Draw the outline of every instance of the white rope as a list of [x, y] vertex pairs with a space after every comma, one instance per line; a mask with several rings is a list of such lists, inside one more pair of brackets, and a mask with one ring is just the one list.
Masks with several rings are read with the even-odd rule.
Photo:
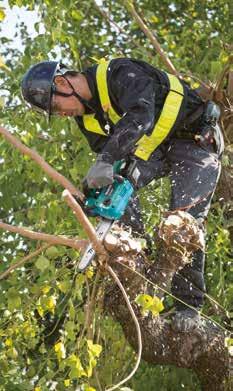
[[110, 388], [108, 388], [104, 391], [112, 391], [118, 388], [132, 378], [133, 376], [136, 372], [139, 366], [141, 360], [142, 348], [142, 340], [140, 326], [138, 320], [132, 307], [126, 292], [118, 277], [111, 267], [108, 264], [106, 267], [109, 272], [113, 278], [116, 282], [122, 293], [132, 317], [136, 327], [137, 332], [138, 344], [138, 355], [136, 364], [134, 368], [130, 374], [124, 379], [116, 385]]

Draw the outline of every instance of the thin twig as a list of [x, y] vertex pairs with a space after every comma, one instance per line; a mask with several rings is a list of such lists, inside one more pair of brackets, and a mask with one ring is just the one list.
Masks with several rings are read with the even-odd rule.
[[51, 244], [62, 245], [64, 245], [75, 249], [79, 251], [83, 251], [87, 245], [87, 241], [85, 240], [80, 239], [80, 240], [68, 238], [64, 236], [56, 236], [54, 235], [37, 232], [30, 230], [24, 227], [13, 226], [2, 222], [0, 220], [0, 229], [4, 229], [4, 230], [20, 234], [21, 235], [29, 238], [33, 240], [39, 240], [47, 242]]
[[99, 391], [103, 391], [102, 387], [101, 386], [100, 382], [96, 368], [95, 367], [93, 371], [95, 379], [98, 387]]
[[111, 25], [111, 24], [120, 32], [127, 35], [126, 31], [122, 28], [115, 22], [111, 19], [107, 12], [102, 9], [101, 8], [96, 2], [97, 1], [93, 0], [95, 7], [101, 14], [107, 22]]
[[197, 81], [201, 86], [205, 88], [209, 91], [211, 88], [212, 87], [208, 84], [207, 84], [201, 80], [201, 79], [189, 72], [185, 73], [181, 73], [182, 78], [188, 77], [192, 79]]
[[100, 272], [98, 269], [97, 271], [94, 282], [91, 294], [90, 302], [89, 315], [90, 313], [89, 321], [90, 323], [88, 324], [92, 324], [93, 322], [94, 305], [95, 305], [97, 294], [98, 283], [100, 278]]
[[108, 271], [112, 277], [116, 282], [122, 293], [134, 322], [136, 327], [138, 340], [138, 356], [137, 361], [134, 368], [130, 374], [124, 379], [116, 385], [107, 389], [106, 391], [112, 391], [118, 388], [131, 379], [137, 370], [139, 366], [141, 360], [142, 348], [142, 340], [140, 326], [138, 320], [132, 307], [128, 297], [124, 288], [116, 274], [113, 270], [108, 264], [106, 267]]
[[90, 308], [90, 290], [87, 278], [86, 276], [85, 283], [86, 281], [87, 295], [87, 302], [85, 310], [85, 319], [84, 323], [83, 328], [77, 342], [77, 349], [79, 350], [80, 343], [82, 340], [84, 336], [86, 329], [88, 330], [87, 335], [88, 333], [88, 339], [90, 339], [89, 330], [89, 326]]
[[62, 188], [68, 189], [72, 194], [76, 195], [81, 199], [85, 198], [84, 197], [84, 196], [69, 180], [59, 173], [53, 168], [35, 151], [26, 146], [6, 129], [0, 126], [0, 134], [16, 148], [23, 154], [28, 156], [32, 159], [54, 180], [59, 183], [64, 187]]
[[92, 322], [92, 318], [93, 308], [95, 303], [96, 293], [97, 284], [99, 280], [100, 274], [101, 273], [97, 270], [91, 294], [88, 282], [86, 277], [87, 298], [87, 309], [85, 312], [85, 320], [83, 328], [81, 333], [78, 339], [77, 344], [78, 349], [80, 344], [86, 330], [87, 328], [88, 332], [88, 338], [91, 339], [92, 339], [92, 337], [90, 333], [90, 326]]
[[1, 280], [7, 277], [11, 272], [17, 268], [18, 268], [38, 255], [52, 245], [50, 244], [45, 244], [35, 251], [22, 258], [21, 260], [16, 263], [12, 265], [6, 270], [2, 273], [0, 275], [0, 280]]
[[160, 56], [162, 60], [167, 67], [169, 71], [173, 74], [177, 76], [180, 76], [179, 72], [178, 72], [173, 64], [165, 52], [162, 48], [158, 41], [155, 37], [153, 33], [151, 32], [142, 19], [136, 11], [134, 6], [132, 2], [128, 0], [123, 0], [123, 2], [131, 14], [147, 37], [148, 37], [156, 51]]
[[[128, 32], [121, 27], [114, 21], [110, 18], [109, 14], [102, 9], [101, 8], [96, 2], [97, 1], [93, 0], [94, 3], [96, 8], [101, 14], [103, 17], [109, 24], [114, 26], [121, 34], [126, 34], [124, 35], [128, 36]], [[131, 41], [133, 41], [138, 48], [141, 48], [140, 44], [133, 38], [131, 36]]]
[[227, 74], [230, 69], [230, 63], [227, 63], [222, 70], [219, 76], [219, 78], [216, 83], [215, 90], [216, 92], [221, 90], [223, 84], [224, 78], [225, 78]]

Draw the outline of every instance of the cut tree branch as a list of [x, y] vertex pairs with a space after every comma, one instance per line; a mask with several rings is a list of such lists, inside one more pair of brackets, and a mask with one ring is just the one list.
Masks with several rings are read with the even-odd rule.
[[32, 231], [24, 227], [18, 227], [7, 224], [0, 221], [0, 229], [3, 229], [10, 232], [17, 233], [21, 235], [29, 238], [33, 240], [39, 240], [44, 241], [51, 244], [58, 245], [64, 245], [75, 249], [79, 251], [83, 251], [87, 245], [87, 241], [85, 240], [80, 240], [68, 238], [64, 236], [58, 236]]
[[65, 188], [69, 190], [72, 194], [77, 195], [81, 200], [85, 197], [84, 196], [69, 180], [59, 173], [53, 168], [35, 151], [26, 146], [6, 129], [0, 126], [0, 134], [16, 148], [23, 154], [28, 156], [38, 164], [46, 173], [49, 176], [55, 181], [57, 182]]
[[97, 254], [101, 255], [106, 256], [108, 255], [104, 247], [101, 242], [97, 237], [96, 232], [92, 225], [80, 206], [68, 190], [64, 190], [63, 195], [62, 195], [66, 202], [74, 212], [75, 216], [82, 226], [86, 233], [93, 246], [93, 247]]

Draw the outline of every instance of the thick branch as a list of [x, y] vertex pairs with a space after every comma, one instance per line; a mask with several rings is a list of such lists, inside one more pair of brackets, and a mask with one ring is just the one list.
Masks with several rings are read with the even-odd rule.
[[175, 75], [179, 76], [179, 72], [178, 72], [169, 58], [160, 45], [158, 41], [153, 34], [146, 25], [136, 11], [134, 6], [132, 2], [128, 0], [124, 0], [124, 3], [127, 8], [142, 30], [145, 34], [150, 40], [152, 44], [156, 51], [160, 55], [162, 60], [170, 72]]
[[[151, 363], [162, 365], [173, 365], [194, 370], [199, 377], [203, 387], [203, 391], [219, 391], [224, 389], [224, 383], [229, 373], [229, 357], [227, 349], [224, 345], [226, 335], [222, 329], [212, 322], [203, 318], [202, 325], [191, 332], [187, 333], [178, 332], [172, 328], [171, 319], [168, 323], [170, 313], [165, 312], [154, 318], [151, 314], [143, 316], [135, 303], [133, 308], [138, 318], [142, 333], [143, 359]], [[139, 293], [153, 294], [155, 288], [163, 285], [167, 276], [166, 286], [177, 271], [187, 263], [187, 254], [192, 248], [196, 251], [196, 245], [202, 246], [202, 240], [198, 243], [198, 233], [195, 226], [192, 228], [194, 222], [190, 216], [188, 225], [184, 212], [179, 212], [178, 221], [173, 214], [168, 221], [163, 223], [159, 231], [161, 241], [159, 254], [164, 253], [162, 265], [159, 258], [152, 263], [148, 262], [141, 252], [129, 250], [120, 251], [119, 247], [111, 259], [111, 266], [118, 275], [128, 294], [132, 304]], [[105, 307], [121, 324], [126, 337], [130, 344], [137, 350], [137, 339], [133, 322], [130, 317], [121, 294], [115, 285], [108, 285], [105, 295]], [[170, 249], [170, 245], [179, 250], [174, 252]], [[184, 220], [183, 228], [180, 219], [183, 214]], [[185, 244], [186, 252], [181, 250]], [[169, 271], [165, 277], [164, 269]], [[178, 232], [174, 233], [177, 226]], [[190, 262], [193, 257], [188, 257]], [[154, 281], [151, 285], [149, 280]]]
[[[67, 180], [64, 176], [60, 174], [47, 163], [38, 153], [31, 149], [27, 147], [19, 140], [3, 127], [0, 127], [0, 132], [6, 139], [8, 141], [21, 152], [32, 158], [50, 177], [62, 185], [67, 190], [62, 194], [68, 205], [73, 209], [78, 220], [79, 220], [93, 245], [97, 253], [101, 254], [106, 256], [107, 254], [103, 246], [97, 238], [96, 233], [92, 225], [82, 210], [82, 209], [72, 196], [71, 194], [76, 195], [81, 199], [83, 199], [84, 195], [74, 187], [72, 183]], [[22, 231], [28, 237], [34, 239], [47, 241], [51, 243], [58, 244], [63, 244], [80, 250], [80, 241], [75, 240], [61, 237], [57, 237], [50, 235], [40, 233], [36, 233], [23, 228], [8, 226], [9, 230], [23, 234]], [[6, 229], [7, 225], [3, 223], [1, 223]]]
[[4, 138], [8, 141], [23, 154], [28, 156], [36, 162], [47, 174], [49, 176], [65, 188], [69, 190], [72, 194], [76, 195], [81, 199], [83, 199], [84, 195], [78, 190], [76, 188], [73, 184], [62, 175], [59, 173], [53, 168], [35, 151], [26, 146], [6, 129], [0, 126], [0, 134], [2, 134]]
[[85, 214], [80, 206], [72, 196], [68, 190], [63, 191], [63, 198], [64, 198], [66, 202], [74, 212], [75, 215], [77, 219], [80, 223], [85, 231], [89, 239], [93, 245], [93, 247], [97, 254], [107, 256], [107, 253], [104, 247], [101, 243], [99, 239], [97, 237], [96, 232], [93, 227], [89, 220]]
[[79, 251], [83, 251], [87, 245], [87, 241], [85, 240], [80, 240], [68, 238], [64, 236], [58, 236], [42, 233], [31, 231], [24, 227], [18, 227], [7, 224], [0, 221], [0, 228], [5, 230], [8, 231], [16, 233], [34, 240], [39, 240], [47, 242], [51, 244], [60, 245], [64, 245], [75, 249]]

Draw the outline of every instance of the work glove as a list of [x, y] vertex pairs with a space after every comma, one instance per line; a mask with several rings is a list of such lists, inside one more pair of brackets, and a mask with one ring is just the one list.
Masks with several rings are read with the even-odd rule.
[[90, 169], [87, 174], [85, 178], [85, 180], [88, 186], [88, 188], [100, 188], [104, 187], [113, 183], [113, 166], [112, 164], [108, 162], [103, 160], [103, 155], [99, 154], [95, 163]]

